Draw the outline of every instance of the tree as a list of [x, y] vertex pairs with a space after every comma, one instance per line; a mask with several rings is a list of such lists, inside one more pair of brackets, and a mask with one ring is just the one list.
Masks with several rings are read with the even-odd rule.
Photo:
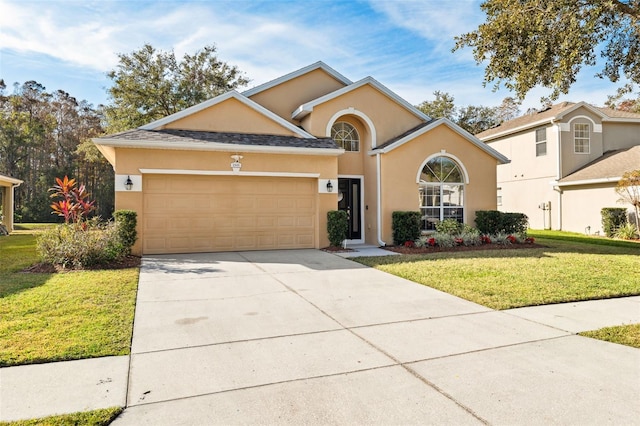
[[561, 93], [566, 94], [582, 67], [596, 65], [596, 48], [603, 46], [600, 56], [605, 60], [602, 71], [596, 75], [617, 82], [622, 74], [632, 83], [640, 83], [640, 0], [486, 0], [480, 5], [488, 19], [475, 30], [457, 37], [454, 51], [466, 47], [472, 47], [474, 57], [478, 64], [488, 61], [485, 70], [484, 84], [495, 82], [495, 89], [502, 83], [521, 99], [537, 84], [552, 89], [550, 97], [555, 100]]
[[434, 119], [443, 118], [447, 118], [472, 134], [476, 134], [498, 125], [503, 121], [514, 118], [519, 114], [519, 102], [510, 97], [504, 99], [499, 107], [472, 106], [456, 107], [454, 97], [447, 92], [435, 91], [433, 93], [436, 98], [432, 101], [423, 101], [417, 108]]
[[22, 221], [50, 221], [56, 219], [50, 214], [47, 190], [56, 176], [74, 175], [88, 184], [86, 189], [96, 197], [96, 214], [109, 218], [113, 211], [113, 169], [103, 157], [92, 153], [97, 150], [89, 140], [103, 132], [99, 113], [85, 101], [78, 101], [67, 92], [60, 90], [50, 93], [40, 84], [34, 81], [28, 81], [20, 85], [16, 83], [12, 94], [5, 94], [6, 86], [0, 81], [0, 173], [15, 177], [25, 181], [15, 191], [16, 218]]
[[103, 108], [108, 132], [116, 132], [138, 127], [147, 123], [177, 112], [233, 89], [247, 85], [248, 81], [236, 66], [231, 66], [217, 58], [215, 45], [206, 46], [192, 55], [186, 54], [179, 63], [173, 51], [158, 51], [147, 43], [142, 48], [129, 54], [119, 54], [119, 64], [106, 75], [114, 82], [112, 86], [107, 90], [111, 103]]
[[433, 92], [435, 99], [432, 101], [425, 101], [417, 106], [418, 109], [433, 119], [446, 118], [453, 120], [455, 119], [456, 109], [453, 96], [446, 92], [441, 92], [437, 90]]
[[635, 214], [636, 229], [640, 229], [640, 169], [628, 172], [625, 172], [615, 188], [616, 193], [621, 196], [619, 202], [631, 204], [634, 208]]
[[456, 124], [463, 128], [473, 135], [501, 124], [496, 115], [496, 108], [481, 106], [472, 106], [463, 107], [459, 109]]

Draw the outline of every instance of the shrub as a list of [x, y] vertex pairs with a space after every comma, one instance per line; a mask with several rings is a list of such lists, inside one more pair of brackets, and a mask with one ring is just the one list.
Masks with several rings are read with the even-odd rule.
[[64, 224], [48, 228], [37, 237], [37, 250], [44, 262], [59, 265], [65, 268], [70, 267], [80, 268], [109, 262], [126, 255], [119, 240], [117, 228], [114, 223], [100, 224], [96, 220], [87, 222]]
[[459, 234], [459, 238], [462, 240], [462, 244], [465, 246], [476, 246], [481, 244], [481, 240], [479, 232], [476, 231], [478, 230], [474, 230], [470, 232], [463, 232]]
[[503, 233], [499, 233], [491, 236], [491, 243], [494, 244], [504, 245], [508, 245], [512, 244], [510, 237], [514, 238], [513, 237], [513, 236]]
[[452, 235], [458, 235], [461, 231], [462, 225], [455, 219], [448, 218], [450, 219], [445, 219], [441, 221], [437, 222], [435, 226], [436, 232], [441, 233]]
[[455, 237], [449, 234], [440, 233], [436, 233], [432, 235], [432, 237], [435, 241], [435, 245], [440, 246], [438, 247], [448, 248], [456, 246], [456, 244]]
[[130, 254], [132, 246], [134, 245], [137, 238], [137, 233], [136, 229], [137, 221], [137, 212], [130, 210], [118, 210], [113, 213], [118, 236], [118, 238], [126, 254]]
[[611, 238], [615, 235], [618, 229], [624, 225], [627, 221], [627, 212], [626, 208], [608, 207], [601, 209], [602, 223], [603, 229], [606, 236]]
[[408, 241], [416, 241], [420, 236], [420, 229], [421, 213], [417, 211], [394, 211], [392, 214], [392, 224], [394, 245], [400, 245]]
[[616, 232], [615, 235], [616, 238], [623, 239], [627, 240], [634, 239], [638, 236], [638, 230], [634, 224], [627, 222], [627, 223], [619, 227]]
[[528, 226], [528, 217], [522, 213], [505, 213], [493, 210], [491, 211], [476, 211], [476, 217], [475, 221], [478, 229], [482, 234], [488, 234], [490, 235], [502, 233], [507, 234], [526, 234]]
[[327, 228], [329, 241], [331, 246], [338, 247], [342, 245], [342, 242], [347, 238], [348, 224], [347, 211], [337, 210], [327, 212]]

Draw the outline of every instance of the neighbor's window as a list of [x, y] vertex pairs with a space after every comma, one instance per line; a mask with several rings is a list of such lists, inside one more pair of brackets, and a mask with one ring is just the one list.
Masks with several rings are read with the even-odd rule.
[[541, 129], [537, 129], [535, 134], [536, 138], [536, 156], [546, 156], [547, 152], [546, 127]]
[[344, 122], [337, 122], [332, 126], [331, 135], [332, 139], [336, 142], [336, 144], [347, 151], [359, 151], [359, 136], [354, 126], [348, 123]]
[[575, 123], [574, 126], [574, 153], [590, 153], [590, 135], [589, 124]]
[[459, 165], [451, 159], [440, 155], [428, 161], [421, 173], [419, 187], [419, 195], [420, 209], [422, 216], [422, 231], [434, 231], [436, 223], [445, 219], [452, 218], [463, 224], [464, 216], [464, 175]]
[[497, 189], [497, 205], [500, 206], [502, 205], [502, 189], [503, 188], [499, 187]]

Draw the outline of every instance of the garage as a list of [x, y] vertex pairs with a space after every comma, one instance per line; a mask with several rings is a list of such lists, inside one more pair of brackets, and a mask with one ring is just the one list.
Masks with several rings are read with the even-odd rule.
[[233, 175], [217, 176], [182, 175], [143, 175], [142, 249], [144, 254], [180, 253], [280, 249], [314, 248], [316, 244], [318, 222], [317, 215], [317, 179], [310, 178]]

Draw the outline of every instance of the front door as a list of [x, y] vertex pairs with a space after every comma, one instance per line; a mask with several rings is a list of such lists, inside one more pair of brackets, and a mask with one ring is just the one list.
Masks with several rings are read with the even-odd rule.
[[347, 240], [359, 240], [362, 238], [361, 221], [362, 208], [361, 203], [361, 178], [338, 178], [338, 209], [347, 212], [349, 227], [347, 235]]

